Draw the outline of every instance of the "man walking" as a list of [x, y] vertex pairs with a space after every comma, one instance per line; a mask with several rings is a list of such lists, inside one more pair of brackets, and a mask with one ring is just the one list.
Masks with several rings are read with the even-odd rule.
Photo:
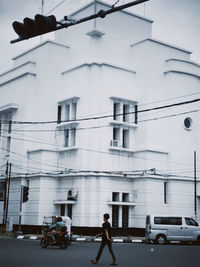
[[116, 258], [112, 249], [112, 243], [110, 229], [111, 229], [110, 222], [109, 224], [108, 220], [110, 217], [108, 213], [104, 214], [104, 223], [102, 224], [103, 230], [103, 232], [95, 236], [98, 237], [102, 236], [102, 239], [100, 247], [97, 255], [95, 260], [91, 260], [91, 261], [93, 264], [97, 264], [101, 256], [103, 250], [106, 244], [108, 246], [110, 253], [112, 257], [113, 261], [111, 264], [112, 265], [117, 265]]

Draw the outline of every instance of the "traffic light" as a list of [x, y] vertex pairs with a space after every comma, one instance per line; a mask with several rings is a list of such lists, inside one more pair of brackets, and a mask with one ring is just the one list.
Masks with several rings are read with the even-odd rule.
[[27, 202], [29, 198], [28, 197], [29, 191], [29, 187], [25, 186], [23, 186], [23, 202]]
[[42, 34], [56, 30], [56, 24], [57, 26], [56, 17], [53, 15], [49, 16], [45, 16], [38, 14], [37, 13], [34, 20], [26, 17], [25, 19], [24, 17], [23, 23], [16, 21], [14, 21], [12, 25], [14, 30], [18, 34], [20, 39], [28, 39]]

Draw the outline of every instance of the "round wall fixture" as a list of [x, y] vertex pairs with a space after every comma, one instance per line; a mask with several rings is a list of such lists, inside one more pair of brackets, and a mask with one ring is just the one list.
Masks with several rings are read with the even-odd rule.
[[192, 119], [190, 117], [186, 117], [184, 120], [184, 126], [186, 130], [191, 130], [192, 128]]

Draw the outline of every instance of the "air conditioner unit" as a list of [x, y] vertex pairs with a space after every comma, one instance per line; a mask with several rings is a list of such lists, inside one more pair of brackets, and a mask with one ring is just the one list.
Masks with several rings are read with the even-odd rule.
[[117, 147], [119, 146], [119, 141], [117, 140], [111, 140], [110, 142], [110, 146]]
[[73, 189], [72, 189], [68, 191], [68, 200], [76, 200], [78, 196], [78, 191]]

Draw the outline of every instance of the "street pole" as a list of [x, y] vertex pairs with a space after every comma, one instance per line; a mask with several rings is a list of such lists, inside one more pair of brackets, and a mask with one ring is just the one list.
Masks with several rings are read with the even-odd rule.
[[4, 193], [4, 200], [3, 215], [2, 230], [2, 232], [5, 232], [6, 228], [6, 215], [7, 199], [7, 195], [8, 179], [8, 168], [9, 164], [7, 160], [6, 167], [6, 176], [5, 180]]
[[18, 233], [21, 234], [21, 220], [22, 206], [22, 198], [23, 190], [23, 186], [20, 185], [20, 203], [19, 218]]
[[[5, 221], [5, 226], [6, 224], [7, 224], [8, 210], [9, 200], [10, 186], [11, 171], [11, 163], [9, 163], [8, 166], [9, 171], [8, 178], [7, 191], [7, 195], [6, 208]], [[6, 229], [6, 225], [5, 227], [5, 231]]]
[[197, 203], [196, 194], [197, 196], [196, 190], [197, 192], [196, 187], [196, 182], [197, 184], [196, 179], [196, 151], [194, 151], [194, 214], [196, 219], [197, 217]]

